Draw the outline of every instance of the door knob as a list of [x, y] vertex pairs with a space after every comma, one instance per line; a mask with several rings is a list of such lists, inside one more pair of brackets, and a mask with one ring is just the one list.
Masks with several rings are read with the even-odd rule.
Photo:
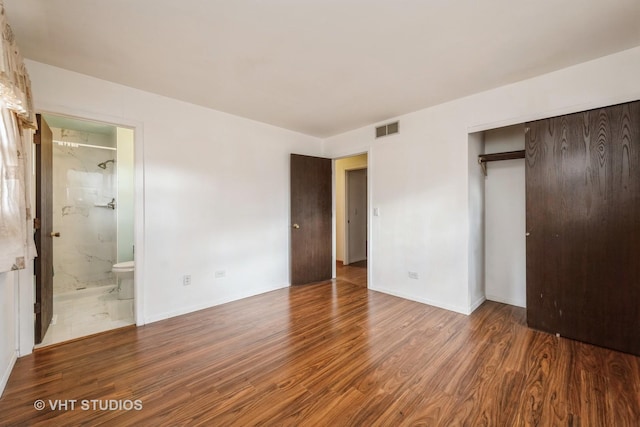
[[293, 227], [294, 229], [298, 229], [300, 228], [299, 224], [295, 223], [294, 222]]
[[60, 237], [60, 232], [51, 232], [50, 236], [53, 237]]

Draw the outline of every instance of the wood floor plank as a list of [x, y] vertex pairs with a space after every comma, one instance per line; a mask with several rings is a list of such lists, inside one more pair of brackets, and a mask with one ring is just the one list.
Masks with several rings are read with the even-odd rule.
[[[552, 425], [596, 425], [635, 426], [640, 418], [640, 358], [527, 329], [523, 309], [487, 301], [470, 317], [366, 289], [366, 266], [339, 266], [340, 279], [329, 282], [283, 289], [137, 328], [123, 329], [41, 350], [18, 360], [0, 402], [0, 425], [209, 425], [347, 426]], [[33, 403], [38, 399], [51, 400], [141, 401], [142, 410], [36, 410]]]

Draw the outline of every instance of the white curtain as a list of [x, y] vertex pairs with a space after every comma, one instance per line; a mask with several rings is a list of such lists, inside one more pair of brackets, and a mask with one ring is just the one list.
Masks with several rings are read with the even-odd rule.
[[29, 183], [28, 176], [27, 148], [32, 136], [30, 129], [35, 128], [35, 117], [32, 106], [29, 77], [15, 42], [13, 34], [6, 20], [3, 2], [0, 0], [0, 29], [2, 36], [0, 47], [1, 54], [0, 61], [0, 272], [25, 268], [27, 262], [35, 256], [31, 222], [32, 218], [27, 189]]

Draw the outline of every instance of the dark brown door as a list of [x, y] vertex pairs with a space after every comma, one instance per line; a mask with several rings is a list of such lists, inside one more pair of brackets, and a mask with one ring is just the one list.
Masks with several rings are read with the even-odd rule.
[[531, 327], [594, 344], [640, 355], [640, 102], [635, 102], [528, 123], [526, 141], [527, 297], [527, 322]]
[[45, 335], [53, 315], [53, 240], [52, 215], [53, 211], [52, 202], [52, 134], [51, 130], [41, 115], [37, 115], [38, 129], [34, 137], [36, 157], [36, 221], [35, 242], [38, 255], [35, 260], [36, 296], [35, 310], [36, 314], [35, 329], [35, 344], [41, 343]]
[[332, 190], [331, 186], [332, 178], [332, 163], [329, 159], [292, 154], [290, 162], [291, 198], [291, 283], [295, 285], [311, 283], [331, 279], [332, 273]]

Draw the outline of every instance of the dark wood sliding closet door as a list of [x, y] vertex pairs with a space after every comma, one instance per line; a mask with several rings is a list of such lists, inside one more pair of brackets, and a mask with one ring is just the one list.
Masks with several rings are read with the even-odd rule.
[[526, 144], [527, 296], [527, 321], [530, 327], [640, 356], [640, 102], [625, 104], [527, 123]]

